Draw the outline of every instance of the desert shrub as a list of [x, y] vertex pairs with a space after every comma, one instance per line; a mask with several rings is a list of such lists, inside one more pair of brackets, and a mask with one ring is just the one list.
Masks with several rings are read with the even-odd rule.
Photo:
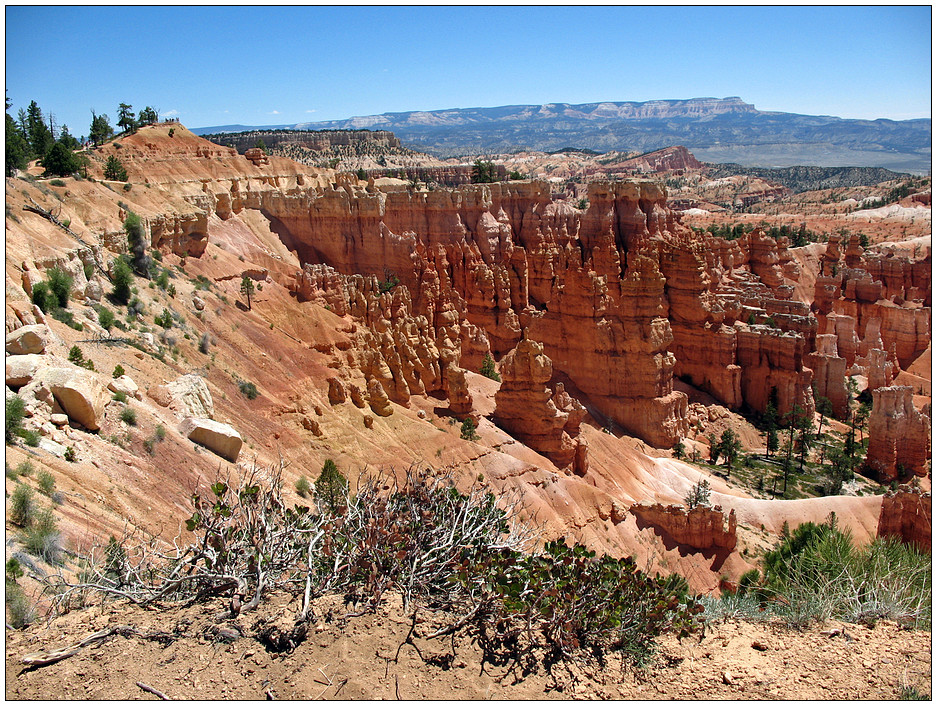
[[30, 447], [38, 447], [41, 437], [37, 431], [30, 429], [22, 429], [22, 428], [17, 431], [17, 435], [21, 438], [26, 445]]
[[47, 497], [51, 497], [55, 490], [55, 480], [51, 473], [42, 469], [37, 476], [37, 484], [39, 492]]
[[84, 363], [84, 357], [82, 352], [79, 346], [73, 345], [69, 350], [67, 358], [69, 362], [71, 362], [77, 365], [80, 365]]
[[73, 447], [70, 446], [65, 449], [64, 458], [67, 462], [74, 463], [77, 459], [77, 455]]
[[889, 619], [913, 627], [930, 627], [931, 581], [930, 558], [915, 547], [889, 538], [880, 538], [861, 548], [854, 547], [850, 532], [837, 527], [835, 515], [831, 515], [825, 524], [803, 523], [792, 532], [786, 533], [776, 547], [765, 555], [763, 586], [754, 590], [765, 598], [779, 598], [784, 610], [779, 610], [790, 625], [799, 626], [835, 618], [856, 623], [873, 623], [879, 619]]
[[[517, 503], [476, 488], [460, 493], [448, 477], [410, 469], [402, 479], [394, 473], [365, 475], [358, 479], [356, 492], [335, 512], [285, 506], [278, 474], [247, 473], [235, 487], [220, 481], [192, 497], [192, 514], [184, 523], [193, 536], [189, 546], [178, 545], [168, 557], [149, 550], [149, 546], [114, 541], [92, 553], [85, 576], [75, 583], [62, 579], [55, 601], [62, 607], [73, 595], [90, 590], [126, 597], [144, 605], [171, 600], [205, 599], [234, 590], [246, 598], [241, 613], [257, 605], [269, 591], [282, 591], [302, 600], [301, 618], [310, 618], [311, 597], [334, 592], [371, 610], [377, 607], [388, 590], [400, 592], [416, 623], [420, 604], [454, 611], [454, 622], [437, 632], [473, 631], [489, 660], [523, 659], [539, 646], [559, 658], [587, 656], [590, 650], [615, 649], [639, 663], [653, 650], [654, 638], [666, 629], [684, 634], [694, 629], [699, 608], [667, 579], [651, 579], [638, 570], [633, 560], [598, 557], [584, 547], [551, 542], [535, 555], [523, 553], [536, 541], [536, 531], [514, 521]], [[299, 623], [286, 634], [272, 637], [271, 648], [291, 649], [306, 636], [306, 624]], [[120, 570], [114, 570], [113, 556], [120, 556]]]
[[112, 270], [112, 275], [113, 289], [111, 295], [115, 302], [126, 305], [130, 302], [131, 296], [131, 288], [133, 280], [133, 272], [129, 264], [125, 258], [121, 257], [115, 260]]
[[84, 327], [82, 323], [76, 321], [72, 312], [63, 308], [59, 307], [52, 310], [51, 314], [53, 318], [64, 323], [74, 330], [83, 331]]
[[33, 491], [30, 487], [24, 484], [17, 484], [13, 492], [10, 497], [10, 507], [8, 517], [11, 522], [21, 527], [27, 526], [31, 523], [35, 511], [35, 507]]
[[399, 284], [399, 278], [393, 274], [388, 274], [384, 280], [379, 281], [379, 290], [381, 294], [389, 292]]
[[20, 538], [26, 551], [50, 564], [60, 564], [62, 551], [60, 534], [57, 529], [57, 524], [52, 507], [47, 507], [37, 513], [32, 522], [23, 532]]
[[126, 404], [128, 400], [128, 394], [124, 391], [117, 391], [112, 395], [112, 399], [122, 404]]
[[34, 468], [31, 462], [28, 459], [23, 461], [17, 466], [15, 470], [18, 475], [28, 477], [34, 472]]
[[73, 282], [72, 276], [58, 268], [50, 268], [46, 273], [49, 290], [55, 297], [57, 306], [63, 308], [67, 308]]
[[130, 426], [136, 426], [137, 422], [137, 418], [135, 409], [131, 407], [127, 406], [122, 409], [120, 415], [120, 420]]
[[47, 282], [38, 282], [33, 285], [31, 298], [32, 302], [36, 305], [45, 313], [49, 313], [56, 307], [56, 298], [50, 291]]
[[525, 670], [536, 668], [531, 648], [541, 646], [554, 658], [572, 658], [576, 652], [587, 650], [619, 650], [632, 663], [643, 664], [653, 652], [654, 639], [667, 629], [676, 630], [682, 637], [696, 628], [696, 615], [704, 610], [689, 598], [683, 603], [675, 591], [667, 590], [668, 579], [650, 578], [638, 569], [633, 558], [619, 559], [601, 556], [581, 545], [568, 546], [562, 541], [547, 542], [541, 552], [530, 556], [515, 551], [483, 552], [463, 562], [457, 571], [456, 580], [478, 598], [480, 618], [473, 624], [482, 649], [488, 659], [503, 664], [520, 659]]
[[[169, 269], [162, 268], [159, 274], [156, 278], [155, 282], [157, 287], [165, 291], [169, 286]], [[159, 251], [154, 251], [155, 253]]]
[[125, 373], [125, 369], [119, 364], [117, 364], [114, 369], [112, 373], [112, 378], [117, 378], [123, 376]]
[[162, 314], [154, 317], [154, 323], [155, 323], [165, 329], [170, 329], [173, 325], [173, 319], [172, 315], [169, 310], [164, 308]]
[[246, 381], [240, 381], [238, 384], [239, 392], [250, 400], [256, 399], [259, 395], [256, 385], [254, 383]]
[[109, 331], [114, 325], [115, 321], [115, 317], [112, 311], [103, 306], [99, 306], [97, 309], [98, 317], [98, 322], [101, 327]]
[[6, 397], [5, 410], [5, 433], [6, 443], [9, 444], [13, 442], [22, 426], [22, 421], [25, 416], [25, 403], [23, 399], [16, 395], [9, 395]]
[[476, 441], [480, 438], [476, 431], [476, 426], [473, 420], [468, 416], [463, 422], [461, 426], [460, 435], [463, 440]]
[[203, 334], [200, 339], [198, 348], [200, 352], [207, 355], [210, 349], [211, 338], [210, 334], [206, 330]]
[[58, 187], [62, 187], [66, 186], [66, 184], [63, 180], [59, 179], [53, 179], [49, 182], [50, 186]]
[[480, 372], [482, 375], [500, 383], [501, 378], [497, 371], [495, 363], [490, 353], [486, 353], [481, 365]]
[[311, 491], [311, 487], [309, 481], [305, 476], [301, 476], [295, 483], [295, 489], [297, 493], [301, 497], [305, 498], [309, 495]]
[[20, 586], [14, 581], [7, 580], [5, 583], [5, 590], [6, 606], [9, 625], [15, 629], [20, 629], [29, 625], [35, 620], [35, 612], [33, 607]]

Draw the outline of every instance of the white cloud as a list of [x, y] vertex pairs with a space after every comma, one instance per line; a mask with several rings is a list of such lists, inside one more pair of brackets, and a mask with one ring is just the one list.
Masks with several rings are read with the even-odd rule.
[[305, 110], [306, 113], [313, 113], [317, 112], [316, 109]]
[[267, 114], [274, 115], [278, 115], [281, 113], [277, 110], [274, 110]]
[[162, 115], [167, 116], [175, 116], [179, 115], [179, 111], [174, 109], [172, 110], [167, 111]]

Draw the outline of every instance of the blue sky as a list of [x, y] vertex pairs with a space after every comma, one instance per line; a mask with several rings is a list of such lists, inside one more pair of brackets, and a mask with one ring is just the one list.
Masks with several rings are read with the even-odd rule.
[[232, 124], [266, 125], [337, 119], [385, 112], [552, 102], [642, 101], [654, 99], [739, 96], [759, 109], [866, 119], [931, 117], [931, 7], [923, 5], [898, 7], [471, 7], [171, 7], [6, 7], [6, 86], [14, 114], [33, 100], [77, 136], [87, 134], [92, 108], [116, 121], [117, 104], [127, 102], [137, 111], [148, 104], [192, 127]]

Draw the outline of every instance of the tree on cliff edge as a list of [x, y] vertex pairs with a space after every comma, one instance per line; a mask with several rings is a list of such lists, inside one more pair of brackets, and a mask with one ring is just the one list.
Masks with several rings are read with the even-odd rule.
[[255, 289], [253, 281], [250, 277], [245, 275], [242, 278], [240, 290], [247, 300], [247, 304], [249, 311], [252, 307], [252, 297]]

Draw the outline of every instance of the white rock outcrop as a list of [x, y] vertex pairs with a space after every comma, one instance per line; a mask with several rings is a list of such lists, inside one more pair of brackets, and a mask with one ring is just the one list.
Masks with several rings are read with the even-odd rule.
[[182, 421], [178, 431], [190, 440], [207, 448], [214, 453], [232, 462], [236, 462], [243, 441], [239, 433], [230, 425], [205, 418], [197, 418], [189, 417]]

